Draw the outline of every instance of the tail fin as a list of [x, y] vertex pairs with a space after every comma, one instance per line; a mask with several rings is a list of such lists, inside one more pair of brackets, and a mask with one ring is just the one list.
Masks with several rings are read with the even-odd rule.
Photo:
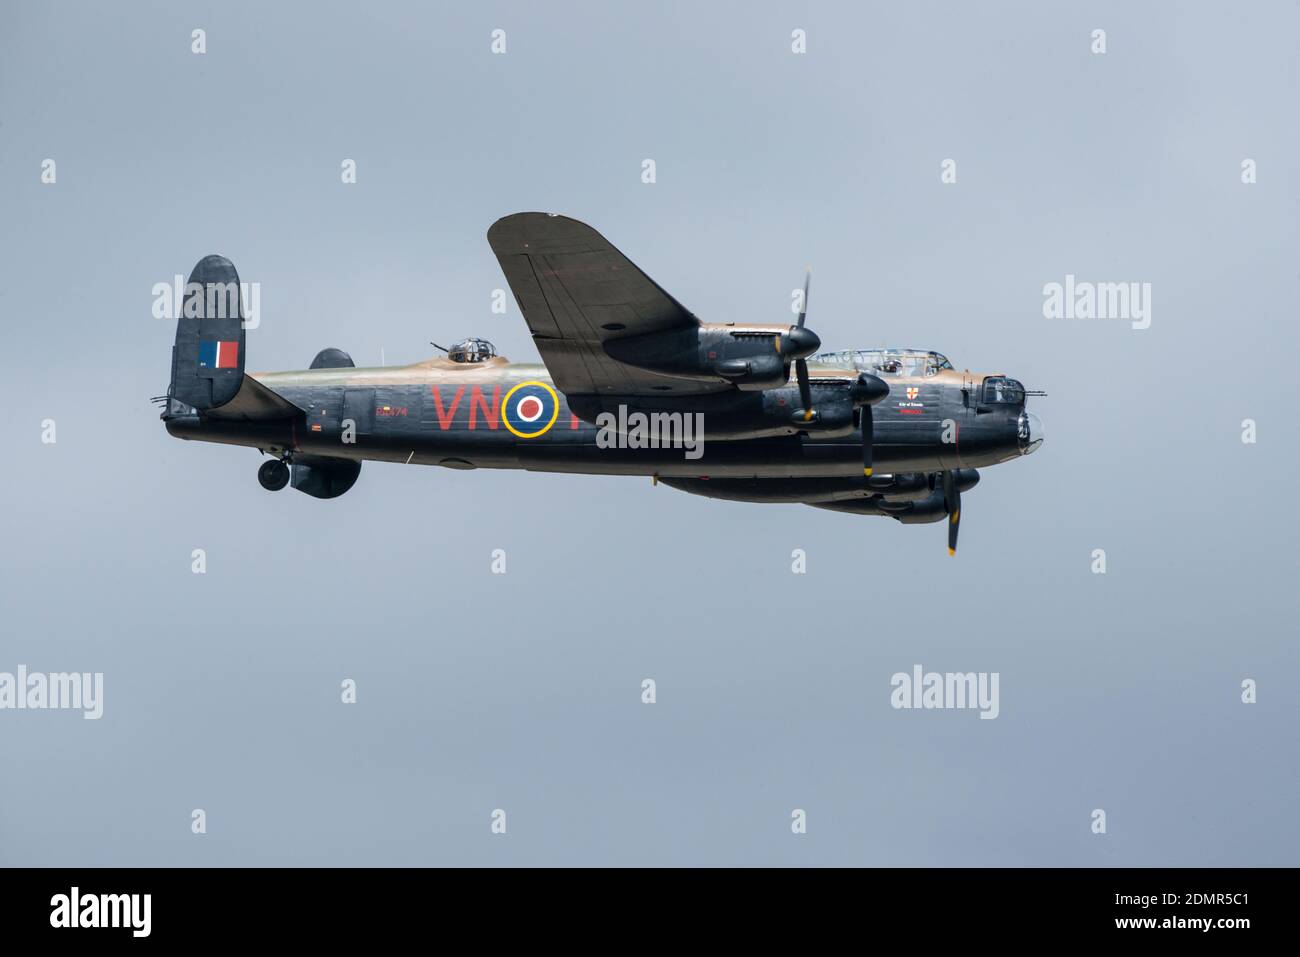
[[245, 355], [245, 329], [238, 274], [230, 260], [218, 255], [209, 255], [199, 261], [191, 273], [185, 289], [172, 358], [172, 372], [168, 396], [201, 411], [218, 408], [230, 402], [240, 390], [244, 377]]

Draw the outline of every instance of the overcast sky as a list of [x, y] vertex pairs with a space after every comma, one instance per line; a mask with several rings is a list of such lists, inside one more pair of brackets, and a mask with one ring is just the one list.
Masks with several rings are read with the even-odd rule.
[[[0, 864], [475, 864], [1299, 865], [1297, 748], [1295, 322], [1299, 278], [1295, 4], [779, 3], [312, 4], [20, 2], [0, 12], [0, 292], [6, 331], [0, 569], [0, 671], [103, 672], [104, 714], [0, 710]], [[166, 390], [174, 326], [151, 316], [151, 288], [217, 251], [261, 287], [261, 326], [248, 335], [249, 370], [302, 369], [326, 345], [348, 349], [360, 365], [425, 359], [430, 342], [481, 334], [516, 361], [538, 360], [513, 298], [504, 317], [490, 312], [491, 291], [505, 285], [484, 233], [500, 215], [538, 208], [588, 221], [703, 320], [784, 322], [806, 264], [814, 266], [809, 322], [829, 348], [905, 345], [944, 351], [958, 368], [1005, 372], [1050, 395], [1030, 402], [1048, 430], [1038, 454], [991, 469], [965, 498], [960, 551], [947, 557], [943, 526], [697, 498], [639, 479], [365, 465], [355, 489], [333, 502], [258, 487], [256, 451], [170, 439], [147, 400]], [[1000, 713], [894, 710], [889, 678], [914, 667], [1000, 674]], [[1066, 279], [1152, 283], [1152, 325], [1043, 318], [1043, 286]], [[791, 574], [793, 549], [807, 551], [807, 575]], [[495, 808], [507, 811], [507, 834], [489, 832]], [[493, 549], [507, 552], [507, 574], [490, 573]], [[1258, 682], [1258, 703], [1241, 703], [1243, 680]], [[791, 833], [792, 810], [806, 811], [807, 834]], [[191, 833], [193, 809], [206, 811], [207, 834]], [[343, 160], [356, 160], [357, 184], [341, 183]], [[340, 702], [343, 680], [356, 681], [357, 704]], [[957, 183], [940, 182], [943, 160], [956, 160]]]

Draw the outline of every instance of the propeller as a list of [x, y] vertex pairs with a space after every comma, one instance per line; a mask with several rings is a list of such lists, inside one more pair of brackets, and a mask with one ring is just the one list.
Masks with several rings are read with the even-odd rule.
[[866, 373], [860, 373], [852, 388], [851, 397], [854, 405], [860, 408], [860, 424], [862, 433], [863, 475], [870, 478], [873, 473], [874, 416], [872, 406], [885, 398], [889, 393], [889, 386], [882, 378]]
[[812, 331], [805, 328], [807, 313], [811, 271], [809, 266], [806, 271], [801, 307], [795, 326], [791, 327], [787, 338], [797, 356], [795, 363], [795, 372], [799, 389], [800, 398], [804, 409], [803, 418], [805, 422], [812, 421], [814, 414], [806, 356], [814, 353], [821, 346], [820, 339]]
[[952, 470], [945, 470], [942, 474], [942, 483], [945, 505], [948, 515], [948, 548], [950, 556], [955, 555], [959, 529], [961, 505], [960, 500], [960, 490], [956, 481], [956, 473]]
[[796, 328], [803, 328], [806, 319], [809, 289], [810, 285], [811, 268], [810, 266], [806, 268], [805, 280], [801, 302], [801, 309], [798, 315], [796, 324]]
[[806, 360], [800, 357], [795, 363], [795, 368], [801, 402], [804, 410], [803, 417], [805, 422], [812, 421], [813, 413], [810, 382]]
[[871, 477], [873, 473], [872, 461], [873, 455], [874, 429], [874, 417], [871, 405], [864, 405], [861, 411], [861, 425], [863, 448], [863, 473], [865, 477]]

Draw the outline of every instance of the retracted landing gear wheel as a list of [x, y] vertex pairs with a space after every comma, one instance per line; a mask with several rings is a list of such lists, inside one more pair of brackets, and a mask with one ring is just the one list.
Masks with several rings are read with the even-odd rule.
[[290, 479], [290, 470], [288, 465], [282, 461], [272, 460], [263, 463], [258, 470], [258, 479], [262, 487], [270, 491], [277, 491], [283, 489], [288, 483]]

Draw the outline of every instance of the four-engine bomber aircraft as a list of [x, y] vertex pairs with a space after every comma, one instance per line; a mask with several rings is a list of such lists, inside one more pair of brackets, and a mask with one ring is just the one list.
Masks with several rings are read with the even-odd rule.
[[[886, 515], [905, 523], [948, 521], [949, 552], [955, 552], [963, 492], [977, 484], [980, 468], [1031, 454], [1042, 442], [1042, 423], [1025, 406], [1028, 393], [1015, 378], [958, 371], [940, 353], [905, 349], [820, 352], [820, 339], [805, 325], [808, 283], [796, 324], [702, 323], [593, 229], [573, 218], [524, 212], [496, 221], [487, 234], [545, 365], [509, 362], [482, 339], [468, 339], [433, 358], [402, 367], [356, 368], [346, 352], [324, 348], [305, 371], [245, 374], [245, 332], [236, 271], [227, 258], [209, 255], [197, 264], [186, 287], [162, 418], [170, 434], [181, 438], [253, 447], [275, 457], [259, 468], [258, 479], [269, 491], [292, 487], [318, 498], [335, 498], [354, 486], [364, 459], [444, 466], [644, 476], [694, 494], [746, 502], [800, 503], [862, 515]], [[702, 424], [704, 444], [691, 446], [691, 423]]]

